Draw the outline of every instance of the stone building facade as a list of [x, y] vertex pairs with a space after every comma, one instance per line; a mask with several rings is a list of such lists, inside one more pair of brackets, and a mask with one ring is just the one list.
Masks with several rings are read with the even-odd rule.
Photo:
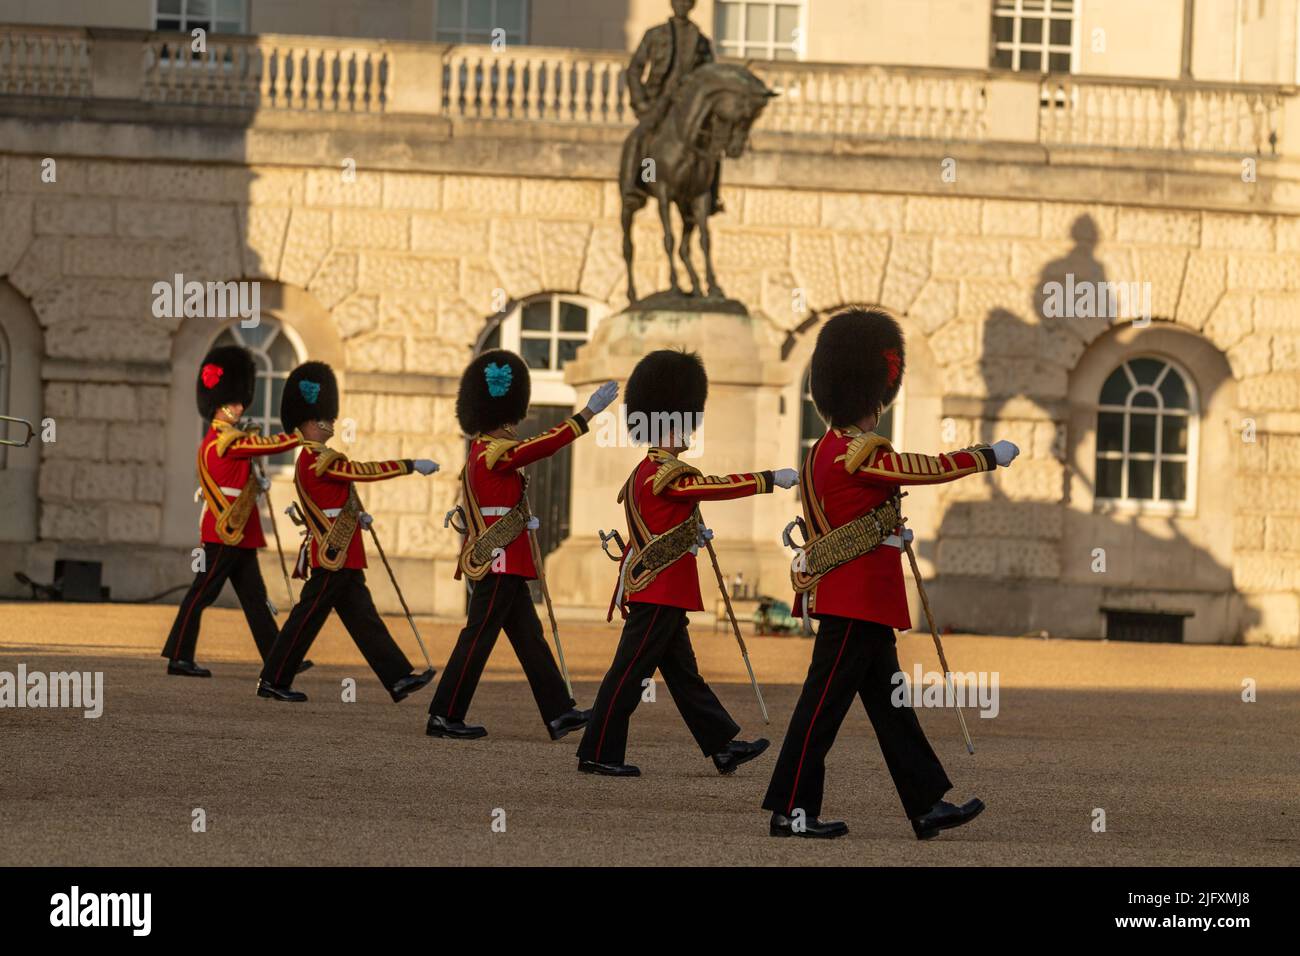
[[[909, 338], [909, 369], [892, 436], [899, 447], [928, 452], [1004, 437], [1023, 448], [1015, 467], [987, 478], [915, 491], [906, 502], [942, 625], [987, 632], [1100, 637], [1117, 611], [1186, 616], [1187, 641], [1300, 643], [1300, 198], [1287, 132], [1300, 129], [1296, 99], [1287, 89], [1216, 90], [1208, 107], [1193, 88], [1158, 83], [1124, 88], [1147, 112], [1085, 107], [1093, 90], [988, 74], [805, 66], [763, 75], [783, 93], [755, 134], [751, 154], [727, 168], [714, 244], [722, 287], [750, 306], [764, 369], [750, 416], [710, 422], [704, 467], [727, 456], [730, 435], [762, 429], [760, 468], [795, 464], [806, 433], [803, 378], [819, 322], [843, 303], [879, 302], [900, 315]], [[451, 579], [457, 540], [442, 525], [465, 449], [452, 412], [457, 374], [477, 346], [529, 337], [528, 307], [566, 302], [585, 313], [588, 333], [625, 306], [614, 171], [628, 118], [619, 88], [602, 86], [621, 58], [546, 53], [594, 85], [553, 107], [484, 71], [483, 52], [434, 45], [264, 37], [229, 44], [238, 51], [387, 63], [383, 94], [318, 73], [315, 88], [286, 91], [215, 68], [166, 74], [157, 34], [47, 31], [74, 67], [7, 73], [0, 108], [0, 321], [4, 336], [3, 413], [56, 423], [56, 440], [7, 452], [0, 472], [0, 594], [21, 595], [11, 571], [49, 580], [56, 558], [102, 560], [115, 598], [141, 598], [186, 581], [195, 534], [193, 370], [218, 335], [234, 335], [267, 351], [271, 379], [287, 359], [322, 358], [340, 370], [351, 458], [434, 457], [443, 475], [378, 484], [365, 494], [416, 611], [455, 615], [463, 605], [463, 586]], [[1169, 460], [1170, 498], [1105, 493], [1098, 437], [1105, 389], [1126, 363], [1147, 359], [1171, 368], [1187, 392], [1155, 426], [1184, 449]], [[594, 533], [619, 519], [612, 504], [585, 501], [585, 489], [627, 471], [637, 452], [587, 444], [574, 454], [570, 513], [584, 517], [550, 559], [556, 601], [570, 610], [603, 606], [614, 581]], [[787, 498], [717, 526], [722, 562], [770, 594], [787, 593], [779, 531], [797, 505]], [[188, 280], [259, 282], [262, 326], [245, 332], [231, 319], [156, 317], [154, 284], [180, 274]], [[1135, 283], [1150, 296], [1150, 318], [1045, 315], [1045, 291], [1054, 283]], [[640, 289], [665, 286], [658, 222], [646, 212], [636, 226]], [[539, 375], [542, 398], [569, 406], [587, 385], [575, 371]], [[272, 494], [279, 508], [293, 497], [287, 472], [278, 471]], [[857, 99], [819, 92], [823, 84], [860, 84]], [[518, 70], [542, 69], [526, 48], [513, 53]], [[264, 557], [273, 599], [282, 590], [271, 554]], [[380, 604], [397, 605], [385, 581], [372, 577]], [[1131, 380], [1118, 405], [1130, 404], [1144, 382]], [[1121, 455], [1121, 472], [1146, 473]]]

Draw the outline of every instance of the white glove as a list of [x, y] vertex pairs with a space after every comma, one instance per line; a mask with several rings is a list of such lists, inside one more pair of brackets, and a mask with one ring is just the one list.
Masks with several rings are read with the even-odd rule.
[[269, 491], [271, 484], [271, 480], [263, 474], [258, 476], [257, 480], [260, 487], [263, 492]]
[[414, 470], [425, 476], [430, 475], [439, 470], [440, 466], [437, 462], [426, 459], [418, 459], [413, 462]]
[[712, 530], [706, 527], [701, 527], [697, 539], [696, 549], [706, 546], [706, 542], [713, 540], [714, 535]]
[[774, 481], [777, 486], [783, 489], [788, 489], [794, 486], [798, 481], [799, 476], [797, 469], [787, 468], [779, 469], [774, 472]]
[[540, 519], [536, 516], [530, 516], [526, 524], [527, 530], [537, 530], [540, 526]]
[[998, 440], [991, 446], [995, 454], [996, 461], [999, 466], [1009, 466], [1012, 461], [1019, 455], [1020, 451], [1018, 447], [1013, 443], [1005, 440]]
[[594, 415], [598, 414], [608, 407], [618, 397], [618, 382], [610, 381], [600, 386], [588, 399], [586, 406]]
[[904, 542], [909, 543], [914, 539], [914, 534], [911, 528], [904, 527], [901, 537]]
[[362, 512], [359, 517], [359, 523], [363, 529], [369, 529], [373, 522], [373, 516], [368, 513]]

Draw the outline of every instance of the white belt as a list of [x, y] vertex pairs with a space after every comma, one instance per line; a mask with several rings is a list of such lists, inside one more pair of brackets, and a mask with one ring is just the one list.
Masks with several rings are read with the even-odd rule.
[[341, 508], [328, 508], [321, 511], [326, 517], [335, 518], [340, 514], [343, 509]]
[[896, 534], [893, 534], [886, 538], [882, 543], [883, 545], [893, 547], [901, 550], [903, 547], [903, 542], [900, 536]]
[[512, 507], [500, 506], [489, 506], [485, 507], [480, 507], [479, 511], [482, 516], [494, 516], [498, 517], [508, 515], [513, 509]]
[[219, 486], [219, 490], [224, 494], [230, 497], [238, 497], [242, 492], [242, 488], [235, 488], [224, 486]]

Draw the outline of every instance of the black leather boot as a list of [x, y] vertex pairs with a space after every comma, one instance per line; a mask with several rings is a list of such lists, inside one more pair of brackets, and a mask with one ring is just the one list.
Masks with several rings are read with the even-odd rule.
[[618, 777], [640, 777], [640, 771], [638, 767], [626, 764], [603, 763], [589, 760], [580, 759], [578, 768], [580, 772], [589, 774]]
[[769, 831], [770, 835], [776, 837], [798, 837], [818, 839], [833, 839], [848, 834], [847, 824], [841, 821], [822, 821], [817, 818], [805, 819], [797, 830], [794, 827], [794, 821], [790, 817], [774, 812], [770, 820]]
[[548, 731], [552, 740], [557, 740], [574, 731], [585, 727], [589, 721], [591, 714], [590, 710], [571, 709], [548, 723]]
[[420, 674], [413, 673], [399, 679], [389, 690], [394, 703], [400, 702], [412, 693], [427, 685], [433, 680], [436, 672], [432, 669], [428, 669]]
[[925, 813], [911, 820], [916, 837], [920, 840], [931, 839], [943, 830], [958, 827], [971, 821], [983, 811], [985, 806], [981, 800], [975, 798], [959, 806], [941, 800]]
[[181, 660], [174, 660], [168, 662], [167, 675], [206, 678], [211, 677], [211, 671], [191, 661]]
[[426, 728], [426, 735], [433, 737], [460, 739], [477, 739], [487, 736], [487, 730], [481, 726], [468, 725], [460, 720], [452, 720], [439, 716], [430, 716]]
[[769, 741], [763, 737], [751, 742], [735, 740], [731, 741], [723, 752], [713, 755], [712, 759], [719, 773], [725, 775], [733, 773], [742, 764], [754, 759], [763, 753], [770, 745]]
[[284, 702], [307, 702], [307, 694], [294, 690], [290, 687], [275, 687], [264, 680], [260, 680], [257, 691], [257, 697], [272, 699]]

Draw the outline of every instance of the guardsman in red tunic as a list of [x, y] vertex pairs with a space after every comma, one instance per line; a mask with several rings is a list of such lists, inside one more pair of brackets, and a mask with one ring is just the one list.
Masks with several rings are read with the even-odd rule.
[[279, 454], [298, 446], [299, 437], [283, 434], [266, 437], [236, 427], [246, 407], [252, 403], [256, 379], [254, 359], [248, 351], [235, 345], [212, 349], [201, 364], [196, 384], [197, 410], [211, 426], [199, 445], [197, 467], [204, 504], [200, 527], [204, 559], [182, 603], [161, 655], [168, 658], [167, 674], [209, 678], [211, 672], [194, 662], [202, 612], [218, 597], [226, 580], [231, 582], [263, 660], [267, 656], [278, 630], [270, 607], [257, 553], [265, 544], [256, 501], [264, 489], [251, 467], [255, 457]]
[[700, 674], [687, 630], [687, 612], [704, 610], [696, 564], [696, 552], [712, 534], [700, 519], [699, 502], [734, 499], [792, 487], [798, 476], [794, 469], [708, 477], [676, 457], [689, 446], [691, 432], [699, 425], [707, 395], [707, 375], [697, 354], [663, 349], [648, 355], [637, 364], [627, 384], [626, 401], [629, 435], [647, 440], [651, 447], [620, 493], [630, 534], [613, 603], [623, 612], [626, 622], [612, 664], [599, 689], [590, 720], [577, 752], [580, 772], [611, 776], [640, 776], [639, 768], [624, 763], [629, 720], [657, 668], [700, 749], [723, 775], [766, 751], [769, 742], [761, 738], [750, 743], [736, 739], [740, 729]]
[[899, 669], [894, 628], [911, 628], [902, 573], [903, 535], [899, 503], [901, 485], [942, 483], [1008, 465], [1019, 451], [1008, 441], [932, 456], [896, 452], [873, 428], [898, 393], [904, 368], [904, 342], [898, 324], [881, 309], [850, 309], [831, 317], [820, 332], [811, 364], [811, 389], [817, 409], [831, 427], [809, 452], [799, 477], [808, 538], [792, 569], [798, 613], [804, 603], [819, 623], [810, 668], [793, 715], [762, 806], [771, 812], [770, 834], [832, 839], [848, 832], [844, 822], [820, 820], [826, 757], [855, 695], [862, 699], [903, 806], [919, 840], [970, 821], [984, 808], [977, 798], [959, 807], [941, 799], [953, 787], [910, 706], [895, 706], [891, 698]]
[[280, 412], [283, 428], [302, 437], [302, 449], [295, 466], [295, 484], [308, 531], [294, 576], [311, 575], [265, 662], [257, 692], [260, 697], [292, 702], [306, 701], [306, 695], [291, 689], [292, 678], [331, 611], [337, 611], [350, 636], [396, 703], [433, 680], [433, 670], [417, 674], [377, 612], [365, 580], [366, 559], [360, 531], [370, 524], [354, 485], [412, 474], [430, 475], [439, 468], [431, 459], [354, 462], [325, 444], [333, 433], [339, 407], [339, 391], [334, 373], [326, 363], [308, 362], [294, 369], [285, 383]]
[[505, 350], [491, 350], [476, 357], [461, 378], [456, 409], [461, 430], [472, 439], [466, 465], [461, 474], [461, 499], [467, 531], [456, 575], [474, 581], [467, 620], [443, 672], [429, 709], [426, 733], [434, 737], [470, 739], [485, 737], [487, 729], [463, 722], [500, 630], [504, 629], [521, 664], [552, 741], [586, 725], [590, 712], [577, 709], [547, 644], [527, 582], [537, 577], [528, 533], [538, 525], [527, 509], [525, 466], [551, 456], [587, 432], [590, 419], [605, 409], [617, 396], [617, 383], [607, 382], [592, 395], [581, 412], [536, 437], [520, 440], [513, 429], [527, 415], [530, 398], [530, 373], [520, 356]]

